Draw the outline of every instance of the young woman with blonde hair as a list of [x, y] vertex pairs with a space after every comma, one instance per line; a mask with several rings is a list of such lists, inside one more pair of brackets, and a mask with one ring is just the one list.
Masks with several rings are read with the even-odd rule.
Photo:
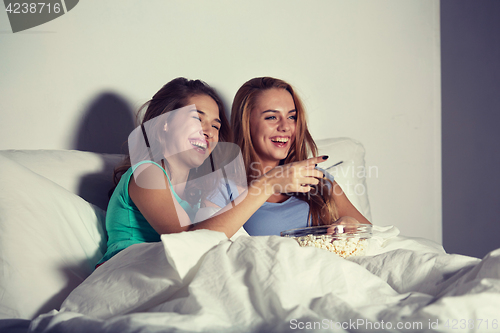
[[262, 77], [249, 80], [237, 92], [232, 105], [231, 122], [235, 142], [241, 149], [247, 172], [247, 181], [250, 188], [263, 177], [283, 177], [293, 169], [300, 173], [321, 172], [317, 182], [301, 184], [301, 191], [290, 188], [277, 189], [245, 224], [245, 228], [250, 235], [271, 235], [287, 229], [303, 227], [310, 225], [329, 225], [335, 223], [370, 223], [351, 203], [331, 175], [322, 172], [310, 164], [304, 165], [299, 163], [308, 160], [309, 156], [317, 156], [317, 147], [308, 130], [303, 104], [291, 85], [282, 80], [269, 77]]

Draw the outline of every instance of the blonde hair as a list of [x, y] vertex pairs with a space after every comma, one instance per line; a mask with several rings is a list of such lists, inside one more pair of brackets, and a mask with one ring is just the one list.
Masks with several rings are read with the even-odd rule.
[[[291, 85], [282, 80], [270, 77], [259, 77], [248, 81], [240, 87], [233, 100], [231, 115], [231, 126], [234, 137], [234, 142], [240, 147], [247, 172], [247, 180], [248, 184], [263, 172], [261, 164], [258, 169], [251, 164], [259, 160], [251, 139], [250, 124], [250, 115], [258, 97], [264, 91], [271, 89], [283, 89], [289, 92], [293, 99], [295, 106], [297, 121], [294, 140], [286, 157], [280, 164], [285, 164], [307, 159], [310, 155], [317, 156], [317, 147], [307, 127], [305, 111], [303, 104]], [[309, 215], [312, 225], [332, 224], [338, 218], [338, 210], [331, 194], [333, 190], [333, 183], [327, 179], [323, 179], [308, 193], [293, 194], [310, 205]]]

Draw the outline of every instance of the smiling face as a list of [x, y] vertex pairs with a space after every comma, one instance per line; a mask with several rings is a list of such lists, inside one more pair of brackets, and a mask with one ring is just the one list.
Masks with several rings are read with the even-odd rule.
[[252, 110], [250, 116], [250, 131], [252, 143], [259, 158], [263, 168], [267, 166], [274, 166], [278, 165], [279, 161], [286, 158], [291, 146], [295, 139], [295, 134], [297, 118], [297, 113], [292, 95], [286, 89], [271, 88], [273, 89], [264, 90], [256, 99], [255, 105]]
[[166, 143], [165, 154], [169, 163], [175, 164], [179, 167], [191, 169], [200, 166], [213, 150], [219, 139], [219, 131], [221, 126], [221, 122], [219, 116], [219, 109], [215, 101], [210, 97], [206, 95], [194, 95], [188, 101], [189, 105], [178, 110], [172, 111], [168, 122], [164, 125]]

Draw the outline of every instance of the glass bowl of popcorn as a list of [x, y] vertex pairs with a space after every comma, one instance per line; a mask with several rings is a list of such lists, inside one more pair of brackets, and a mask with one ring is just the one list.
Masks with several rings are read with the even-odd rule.
[[333, 224], [331, 225], [326, 225], [292, 229], [286, 230], [281, 232], [281, 236], [294, 238], [300, 246], [310, 246], [324, 249], [334, 253], [344, 258], [355, 256], [365, 255], [369, 246], [369, 241], [372, 235], [372, 224]]

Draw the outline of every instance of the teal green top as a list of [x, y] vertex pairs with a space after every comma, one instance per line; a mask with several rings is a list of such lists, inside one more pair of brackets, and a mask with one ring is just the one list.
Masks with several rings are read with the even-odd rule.
[[148, 222], [130, 198], [128, 188], [131, 176], [138, 166], [145, 163], [151, 163], [161, 168], [167, 177], [170, 187], [175, 198], [186, 212], [192, 221], [199, 207], [199, 203], [194, 206], [183, 200], [174, 192], [167, 173], [160, 165], [152, 161], [142, 161], [127, 170], [122, 176], [110, 199], [106, 215], [106, 228], [108, 236], [107, 246], [107, 250], [104, 256], [98, 263], [98, 265], [108, 260], [124, 249], [134, 244], [149, 242], [160, 242], [160, 236]]

